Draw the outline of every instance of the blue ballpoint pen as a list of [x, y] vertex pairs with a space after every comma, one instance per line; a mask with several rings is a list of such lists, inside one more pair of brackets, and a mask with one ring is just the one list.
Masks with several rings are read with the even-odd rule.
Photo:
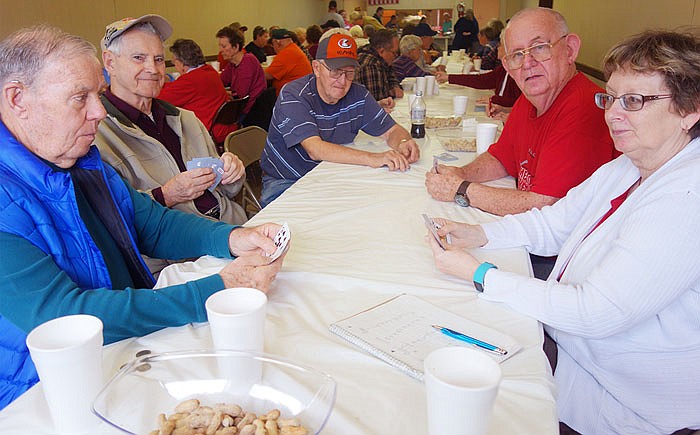
[[474, 345], [483, 349], [497, 353], [502, 355], [506, 355], [507, 351], [499, 347], [466, 335], [448, 328], [442, 326], [436, 325], [432, 325], [433, 328], [437, 330], [443, 334], [455, 339]]

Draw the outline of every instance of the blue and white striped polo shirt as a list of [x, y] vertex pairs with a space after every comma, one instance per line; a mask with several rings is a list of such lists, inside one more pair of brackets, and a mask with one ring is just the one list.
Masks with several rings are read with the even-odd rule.
[[337, 144], [351, 144], [360, 130], [372, 136], [380, 136], [396, 123], [377, 103], [364, 86], [353, 83], [346, 96], [334, 105], [326, 104], [318, 94], [315, 75], [311, 74], [284, 85], [281, 91], [274, 108], [266, 145], [262, 153], [261, 162], [262, 170], [269, 176], [279, 179], [297, 180], [319, 164], [319, 161], [311, 159], [305, 149], [300, 145], [300, 141], [317, 135], [324, 141]]

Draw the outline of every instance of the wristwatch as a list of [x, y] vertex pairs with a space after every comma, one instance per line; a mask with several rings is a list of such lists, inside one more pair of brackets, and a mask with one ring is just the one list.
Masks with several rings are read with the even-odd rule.
[[454, 201], [459, 205], [463, 207], [467, 207], [471, 204], [467, 195], [467, 190], [471, 182], [467, 181], [463, 181], [460, 185], [454, 197]]

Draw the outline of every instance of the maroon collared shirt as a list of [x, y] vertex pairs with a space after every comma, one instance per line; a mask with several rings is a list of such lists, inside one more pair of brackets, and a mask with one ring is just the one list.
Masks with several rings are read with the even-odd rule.
[[[105, 97], [121, 112], [133, 123], [145, 133], [163, 145], [175, 160], [180, 172], [184, 172], [187, 170], [182, 155], [180, 138], [168, 124], [166, 120], [166, 111], [160, 104], [159, 100], [153, 98], [151, 107], [153, 120], [150, 117], [113, 94], [109, 88], [105, 93]], [[195, 206], [201, 213], [206, 214], [217, 207], [219, 205], [215, 196], [206, 189], [202, 195], [194, 200]], [[165, 206], [165, 202], [161, 187], [157, 187], [152, 190], [152, 194], [155, 200]]]

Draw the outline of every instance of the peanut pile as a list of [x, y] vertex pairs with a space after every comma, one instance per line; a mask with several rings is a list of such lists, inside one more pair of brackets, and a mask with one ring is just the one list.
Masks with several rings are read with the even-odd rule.
[[310, 432], [295, 419], [280, 419], [280, 410], [274, 409], [263, 415], [257, 416], [253, 413], [244, 411], [237, 404], [216, 404], [212, 406], [202, 406], [198, 399], [191, 399], [176, 405], [175, 413], [169, 416], [161, 413], [158, 417], [159, 429], [151, 431], [149, 435], [188, 435], [195, 434], [218, 435], [306, 435]]
[[457, 151], [476, 152], [476, 138], [449, 138], [447, 139], [442, 139], [441, 143], [444, 149], [448, 151]]
[[462, 117], [450, 116], [452, 117], [425, 117], [425, 128], [431, 129], [434, 128], [457, 127], [461, 125], [462, 121]]

